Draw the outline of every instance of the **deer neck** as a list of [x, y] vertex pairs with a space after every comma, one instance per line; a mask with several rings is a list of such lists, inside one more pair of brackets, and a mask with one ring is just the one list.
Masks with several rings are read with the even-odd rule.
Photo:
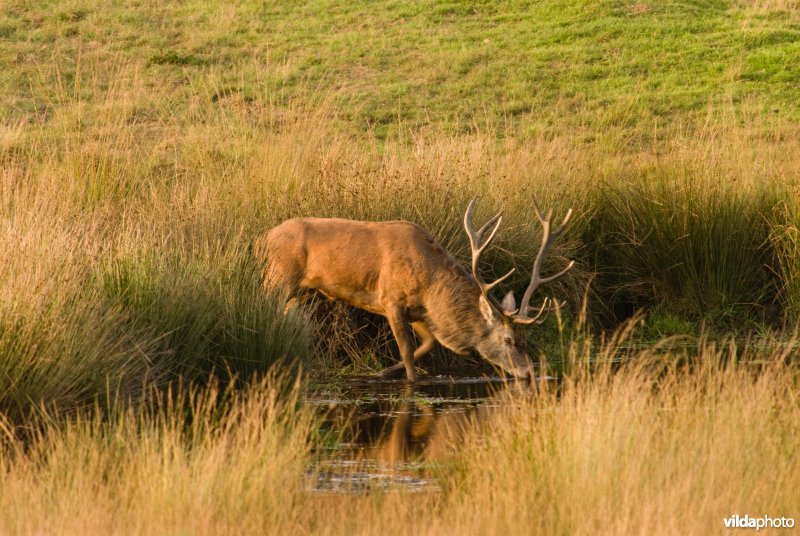
[[426, 319], [428, 326], [442, 345], [458, 353], [466, 353], [471, 349], [475, 348], [488, 331], [488, 326], [479, 309], [480, 288], [472, 277], [463, 272], [442, 279], [430, 288], [430, 295], [426, 308]]

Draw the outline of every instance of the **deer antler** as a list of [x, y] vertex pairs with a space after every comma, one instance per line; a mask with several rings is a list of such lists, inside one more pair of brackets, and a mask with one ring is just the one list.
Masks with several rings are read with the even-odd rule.
[[548, 304], [553, 301], [549, 298], [545, 298], [535, 317], [528, 317], [529, 304], [531, 297], [540, 284], [550, 282], [564, 275], [574, 266], [574, 261], [570, 261], [566, 268], [554, 275], [544, 278], [540, 277], [541, 264], [550, 247], [564, 231], [573, 211], [569, 209], [561, 224], [554, 231], [550, 231], [552, 208], [548, 210], [546, 217], [543, 217], [537, 206], [534, 202], [534, 208], [537, 216], [543, 227], [543, 233], [541, 245], [533, 265], [531, 281], [523, 296], [518, 314], [514, 317], [513, 322], [522, 324], [541, 323], [540, 318], [545, 311], [549, 309]]
[[[544, 299], [536, 314], [532, 317], [528, 316], [531, 297], [540, 284], [551, 282], [567, 273], [574, 265], [574, 261], [570, 261], [566, 268], [554, 275], [544, 278], [540, 277], [540, 271], [542, 262], [552, 244], [562, 235], [571, 216], [573, 211], [569, 209], [561, 224], [555, 230], [551, 231], [552, 208], [548, 210], [547, 214], [544, 218], [534, 202], [534, 210], [543, 227], [542, 242], [534, 262], [531, 280], [523, 296], [519, 310], [515, 309], [513, 294], [509, 292], [501, 307], [505, 315], [511, 317], [515, 323], [525, 324], [540, 323], [545, 319], [541, 316], [549, 311], [553, 301], [550, 297]], [[487, 299], [496, 303], [489, 294], [490, 290], [509, 277], [514, 272], [513, 268], [507, 273], [491, 283], [484, 282], [479, 275], [477, 267], [479, 258], [494, 238], [502, 220], [502, 212], [496, 214], [477, 231], [472, 228], [472, 216], [477, 196], [472, 199], [467, 208], [464, 217], [464, 227], [470, 242], [472, 258], [471, 266], [473, 276], [479, 286], [482, 293]], [[484, 235], [491, 227], [491, 231], [484, 241]]]
[[[502, 220], [502, 212], [499, 212], [488, 221], [476, 232], [472, 227], [472, 214], [478, 196], [474, 196], [468, 206], [465, 213], [463, 223], [470, 242], [472, 258], [471, 268], [473, 277], [477, 281], [482, 293], [487, 299], [491, 299], [489, 295], [489, 291], [511, 275], [514, 271], [513, 268], [507, 273], [498, 279], [490, 283], [483, 281], [478, 273], [477, 266], [479, 257], [483, 251], [487, 248], [494, 238]], [[488, 237], [484, 241], [483, 237], [486, 232], [492, 225], [494, 225]]]

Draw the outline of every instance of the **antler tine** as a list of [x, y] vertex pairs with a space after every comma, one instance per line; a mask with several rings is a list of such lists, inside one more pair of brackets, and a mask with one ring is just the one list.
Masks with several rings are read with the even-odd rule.
[[[546, 297], [543, 301], [536, 315], [532, 317], [519, 318], [517, 317], [514, 318], [514, 322], [517, 323], [527, 325], [535, 323], [540, 324], [546, 319], [551, 309], [549, 307], [552, 303], [552, 298]], [[544, 313], [544, 317], [542, 316]]]
[[[502, 221], [502, 211], [498, 213], [483, 225], [478, 231], [474, 231], [472, 227], [472, 216], [477, 197], [476, 195], [470, 202], [465, 212], [463, 223], [470, 242], [472, 260], [471, 265], [473, 277], [479, 285], [483, 294], [488, 298], [489, 291], [511, 275], [514, 271], [514, 268], [498, 279], [490, 283], [486, 283], [479, 277], [477, 268], [480, 255], [487, 248], [494, 238]], [[486, 232], [491, 226], [494, 226], [485, 241], [483, 237]]]
[[511, 270], [502, 276], [491, 283], [485, 284], [487, 283], [480, 282], [482, 287], [485, 292], [489, 291], [501, 283], [515, 272], [515, 268], [512, 268]]
[[[468, 206], [464, 216], [464, 227], [470, 240], [472, 248], [481, 251], [490, 243], [499, 227], [502, 217], [502, 211], [496, 214], [477, 231], [473, 231], [471, 222], [475, 203], [477, 199], [477, 196], [473, 198]], [[491, 225], [495, 225], [488, 239], [482, 244], [483, 240], [483, 236], [486, 231]]]
[[[537, 204], [534, 201], [534, 210], [539, 221], [545, 226], [549, 226], [552, 215], [553, 210], [552, 208], [548, 209], [547, 216], [545, 217], [542, 216]], [[567, 224], [571, 217], [574, 209], [570, 208], [558, 228], [551, 234], [558, 236], [562, 234], [565, 229]]]
[[486, 242], [490, 242], [498, 228], [502, 219], [502, 211], [496, 214], [481, 227], [477, 232], [478, 239], [481, 240], [484, 234], [489, 227], [494, 224], [495, 226]]
[[548, 209], [547, 217], [543, 217], [537, 203], [534, 201], [533, 203], [535, 212], [537, 217], [542, 224], [545, 225], [549, 224], [549, 222], [552, 216], [552, 208]]
[[548, 211], [546, 217], [542, 217], [539, 207], [534, 202], [534, 210], [543, 227], [543, 232], [541, 245], [534, 262], [532, 272], [531, 281], [522, 298], [518, 314], [513, 320], [518, 323], [529, 324], [537, 321], [546, 309], [548, 298], [544, 301], [535, 317], [528, 317], [529, 304], [531, 297], [540, 284], [547, 283], [559, 278], [573, 268], [575, 261], [570, 261], [566, 268], [554, 275], [544, 278], [540, 277], [541, 264], [549, 249], [555, 241], [564, 231], [573, 212], [570, 208], [561, 223], [555, 230], [551, 232], [552, 207]]
[[556, 238], [560, 236], [564, 231], [568, 222], [570, 219], [573, 212], [573, 208], [570, 208], [558, 228], [552, 233]]
[[539, 283], [542, 284], [550, 282], [555, 280], [559, 278], [565, 274], [574, 267], [575, 262], [573, 259], [563, 270], [554, 275], [539, 279]]

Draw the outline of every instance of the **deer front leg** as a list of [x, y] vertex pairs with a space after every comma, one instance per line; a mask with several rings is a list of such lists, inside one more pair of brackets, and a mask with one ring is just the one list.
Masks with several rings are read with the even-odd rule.
[[406, 370], [406, 374], [409, 381], [415, 381], [414, 360], [414, 347], [412, 337], [409, 331], [409, 324], [403, 312], [395, 309], [389, 312], [387, 316], [390, 326], [399, 348], [402, 359], [402, 363]]
[[[411, 326], [420, 339], [420, 344], [413, 353], [413, 361], [415, 362], [431, 351], [437, 342], [435, 337], [428, 327], [423, 322], [412, 322]], [[381, 377], [390, 377], [403, 370], [405, 366], [404, 362], [400, 362], [387, 368], [380, 372]]]

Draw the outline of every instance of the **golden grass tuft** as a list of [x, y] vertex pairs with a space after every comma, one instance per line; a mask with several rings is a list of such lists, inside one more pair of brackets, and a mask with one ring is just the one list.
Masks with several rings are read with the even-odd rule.
[[106, 414], [98, 409], [43, 426], [26, 445], [6, 440], [2, 458], [0, 531], [7, 534], [59, 533], [64, 534], [175, 533], [189, 532], [200, 534], [243, 532], [262, 532], [271, 527], [291, 527], [296, 502], [301, 495], [312, 421], [310, 411], [296, 409], [298, 388], [272, 376], [240, 390], [221, 390], [216, 386], [181, 389], [155, 395], [145, 404], [131, 407], [121, 403]]

